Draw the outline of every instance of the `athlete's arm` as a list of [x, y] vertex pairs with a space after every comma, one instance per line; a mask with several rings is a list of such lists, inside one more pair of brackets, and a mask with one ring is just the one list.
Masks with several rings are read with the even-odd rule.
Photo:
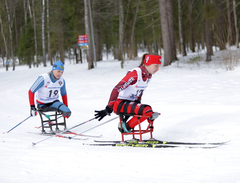
[[35, 105], [34, 98], [35, 94], [39, 88], [43, 87], [44, 85], [44, 80], [43, 76], [39, 76], [38, 78], [31, 87], [28, 92], [29, 100], [30, 105]]

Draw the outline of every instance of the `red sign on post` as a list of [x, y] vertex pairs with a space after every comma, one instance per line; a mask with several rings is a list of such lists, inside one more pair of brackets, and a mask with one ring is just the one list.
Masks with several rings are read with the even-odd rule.
[[88, 46], [88, 35], [79, 35], [78, 38], [78, 47], [79, 45], [82, 49], [83, 46], [83, 48], [87, 48]]

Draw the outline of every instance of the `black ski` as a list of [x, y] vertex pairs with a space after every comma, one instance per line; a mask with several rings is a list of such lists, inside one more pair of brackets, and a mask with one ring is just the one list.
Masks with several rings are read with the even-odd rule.
[[206, 149], [219, 147], [221, 145], [190, 145], [174, 144], [170, 145], [164, 144], [158, 144], [142, 143], [97, 143], [93, 144], [84, 144], [82, 145], [99, 146], [107, 146], [124, 147], [137, 147], [154, 148], [178, 148], [182, 147], [187, 148], [201, 148]]
[[[200, 142], [185, 142], [169, 141], [163, 141], [155, 139], [146, 140], [142, 140], [142, 142], [141, 142], [137, 139], [132, 139], [134, 140], [128, 140], [123, 142], [129, 144], [133, 143], [133, 144], [137, 143], [141, 143], [154, 144], [171, 145], [222, 145], [227, 143], [230, 141], [218, 142], [202, 142], [204, 143]], [[108, 141], [96, 140], [93, 142], [104, 143], [124, 143], [121, 141]]]

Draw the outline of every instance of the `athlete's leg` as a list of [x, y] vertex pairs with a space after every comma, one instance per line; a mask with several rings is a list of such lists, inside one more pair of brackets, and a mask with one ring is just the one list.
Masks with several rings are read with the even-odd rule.
[[[153, 112], [151, 106], [143, 104], [137, 102], [127, 101], [117, 100], [114, 104], [114, 105], [113, 109], [116, 114], [122, 113], [125, 115], [129, 115], [127, 114], [134, 115], [145, 115], [150, 116], [148, 117], [142, 117], [140, 118], [140, 122], [142, 122], [147, 119], [154, 113]], [[127, 122], [127, 123], [130, 128], [134, 128], [138, 123], [138, 118], [136, 117], [134, 117]]]
[[[144, 121], [149, 118], [153, 113], [152, 108], [148, 105], [146, 105], [142, 111], [142, 112], [143, 113], [138, 115], [149, 116], [149, 117], [142, 117], [139, 119], [140, 123]], [[138, 118], [136, 117], [134, 117], [130, 119], [127, 123], [128, 124], [130, 128], [134, 128], [137, 124], [138, 126]], [[145, 104], [140, 104], [143, 105]], [[139, 110], [138, 108], [137, 111]], [[136, 114], [138, 114], [137, 112]]]
[[52, 102], [54, 103], [42, 104], [38, 104], [38, 108], [44, 112], [44, 111], [48, 112], [46, 111], [55, 111], [60, 112], [62, 113], [64, 117], [69, 118], [71, 114], [71, 112], [69, 108], [61, 102], [57, 100], [57, 101]]
[[48, 107], [55, 108], [56, 110], [57, 111], [62, 113], [64, 117], [69, 118], [71, 114], [71, 112], [69, 108], [61, 102], [60, 101], [56, 101], [58, 102], [55, 102]]

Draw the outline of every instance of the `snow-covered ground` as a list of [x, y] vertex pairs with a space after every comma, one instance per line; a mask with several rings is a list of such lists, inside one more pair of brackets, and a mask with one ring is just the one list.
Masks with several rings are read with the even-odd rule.
[[[164, 140], [199, 142], [213, 142], [231, 140], [228, 144], [212, 149], [197, 149], [175, 148], [162, 149], [123, 147], [107, 147], [87, 146], [82, 143], [93, 143], [94, 137], [86, 140], [71, 140], [54, 137], [33, 147], [31, 142], [38, 142], [47, 137], [36, 134], [41, 131], [34, 127], [41, 125], [39, 116], [32, 117], [7, 134], [2, 134], [29, 116], [28, 90], [39, 74], [51, 71], [51, 66], [28, 69], [26, 66], [17, 66], [14, 72], [11, 67], [7, 73], [4, 68], [0, 68], [0, 102], [0, 115], [1, 119], [0, 128], [2, 132], [0, 136], [0, 183], [40, 183], [44, 182], [59, 183], [73, 182], [100, 183], [106, 182], [119, 183], [130, 183], [135, 182], [139, 183], [180, 182], [186, 183], [191, 182], [203, 183], [210, 182], [218, 183], [222, 182], [235, 183], [240, 182], [240, 142], [240, 67], [230, 71], [225, 70], [230, 67], [225, 63], [228, 53], [216, 52], [212, 62], [206, 63], [204, 53], [183, 57], [179, 56], [179, 61], [174, 63], [170, 66], [160, 68], [159, 72], [155, 74], [148, 88], [144, 94], [142, 102], [151, 105], [155, 111], [161, 112], [161, 116], [155, 121], [154, 138]], [[120, 62], [113, 60], [98, 62], [97, 67], [91, 70], [87, 70], [87, 64], [72, 64], [66, 63], [64, 77], [67, 83], [69, 106], [72, 111], [72, 115], [66, 123], [69, 128], [94, 117], [94, 110], [100, 110], [105, 108], [112, 89], [123, 76], [127, 70], [137, 66], [140, 62], [140, 58], [132, 61], [126, 61], [124, 69], [120, 69]], [[101, 140], [121, 140], [121, 136], [117, 128], [118, 120], [115, 120], [89, 132], [86, 134], [98, 135], [102, 134]], [[79, 133], [100, 123], [96, 119], [72, 130]], [[113, 114], [104, 118], [101, 122], [111, 119], [117, 115]], [[150, 135], [146, 134], [143, 138], [148, 139]]]

